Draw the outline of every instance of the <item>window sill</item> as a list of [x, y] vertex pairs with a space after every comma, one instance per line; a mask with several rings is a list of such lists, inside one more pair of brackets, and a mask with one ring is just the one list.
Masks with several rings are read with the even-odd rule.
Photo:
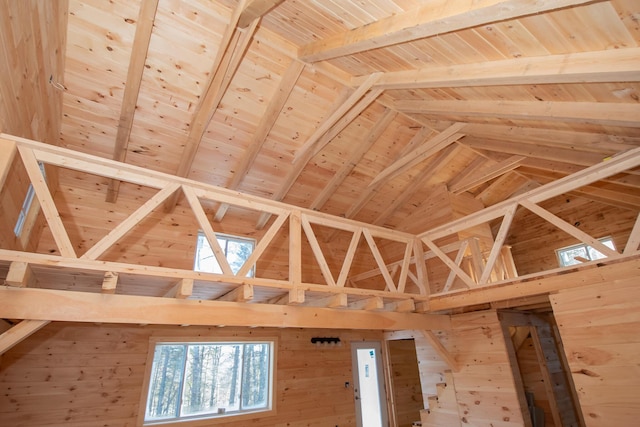
[[149, 421], [138, 425], [142, 427], [163, 426], [198, 427], [226, 423], [238, 422], [251, 419], [263, 418], [273, 416], [277, 413], [274, 408], [267, 410], [260, 410], [238, 414], [233, 414], [218, 415], [211, 417], [185, 418], [180, 420], [158, 421]]

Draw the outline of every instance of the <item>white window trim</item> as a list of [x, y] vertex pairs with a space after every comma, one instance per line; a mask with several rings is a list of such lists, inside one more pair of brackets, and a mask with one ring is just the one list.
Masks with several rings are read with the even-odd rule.
[[[168, 426], [197, 427], [267, 417], [276, 415], [276, 401], [275, 396], [277, 365], [278, 337], [268, 336], [241, 338], [231, 336], [229, 337], [214, 337], [204, 340], [200, 337], [150, 337], [149, 346], [141, 395], [137, 423], [137, 427], [156, 426]], [[271, 343], [269, 381], [269, 403], [268, 408], [251, 411], [237, 413], [216, 414], [193, 417], [186, 417], [178, 419], [151, 421], [145, 421], [147, 401], [156, 345], [167, 343], [201, 344], [247, 343]]]

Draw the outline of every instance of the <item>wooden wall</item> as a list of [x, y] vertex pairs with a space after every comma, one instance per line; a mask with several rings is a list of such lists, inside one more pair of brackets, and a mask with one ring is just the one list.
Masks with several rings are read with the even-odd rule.
[[388, 340], [388, 348], [390, 372], [390, 376], [392, 381], [393, 399], [396, 415], [397, 427], [411, 427], [413, 422], [420, 420], [420, 412], [424, 407], [417, 354], [414, 339]]
[[[512, 246], [512, 252], [519, 276], [559, 267], [554, 249], [572, 245], [580, 242], [524, 208], [520, 208], [513, 221], [507, 241], [507, 244]], [[590, 201], [580, 197], [570, 196], [562, 196], [539, 204], [564, 220], [596, 238], [612, 236], [618, 252], [623, 249], [637, 216], [638, 212]]]
[[2, 47], [0, 68], [0, 131], [18, 136], [58, 145], [62, 106], [62, 90], [55, 88], [48, 80], [63, 84], [68, 0], [44, 2], [37, 0], [13, 1], [0, 0], [0, 43]]
[[638, 285], [637, 272], [629, 271], [629, 279], [561, 292], [551, 297], [554, 312], [586, 425], [590, 427], [621, 426], [637, 425], [640, 415], [640, 367], [639, 363], [640, 345], [640, 289]]
[[[52, 323], [3, 355], [0, 367], [0, 425], [9, 426], [126, 427], [136, 425], [150, 336], [168, 337], [228, 337], [265, 336], [278, 338], [275, 402], [277, 410], [276, 415], [248, 421], [223, 423], [229, 427], [259, 426], [302, 427], [355, 426], [355, 409], [352, 388], [345, 388], [345, 382], [352, 382], [350, 340], [380, 340], [383, 336], [377, 332], [286, 329], [248, 329], [72, 324]], [[339, 336], [345, 345], [333, 348], [317, 348], [309, 342], [312, 336]]]
[[[523, 419], [512, 372], [499, 319], [495, 311], [483, 311], [452, 316], [452, 331], [438, 333], [439, 339], [459, 365], [459, 372], [453, 372], [454, 383], [461, 425], [466, 426], [487, 426], [514, 427], [523, 425]], [[425, 340], [415, 339], [420, 360], [420, 369], [424, 393], [435, 395], [435, 384], [444, 380], [443, 369], [449, 369]]]

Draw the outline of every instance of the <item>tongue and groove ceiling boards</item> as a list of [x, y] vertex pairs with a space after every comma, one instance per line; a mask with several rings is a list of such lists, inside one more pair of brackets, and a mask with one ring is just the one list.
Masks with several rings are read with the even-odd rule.
[[[443, 184], [454, 194], [469, 192], [485, 205], [495, 204], [517, 193], [557, 179], [640, 145], [640, 4], [635, 0], [593, 1], [575, 0], [533, 1], [515, 0], [454, 1], [380, 0], [338, 1], [318, 0], [109, 0], [69, 0], [61, 132], [61, 146], [324, 212], [399, 229], [410, 230], [409, 215], [425, 206], [432, 189]], [[640, 181], [633, 170], [594, 184], [578, 196], [629, 209], [639, 209]], [[110, 202], [119, 199], [119, 182], [102, 180], [97, 187]], [[211, 213], [220, 221], [233, 210], [222, 204]], [[165, 206], [169, 211], [185, 199], [172, 199]], [[252, 219], [261, 228], [269, 217]]]

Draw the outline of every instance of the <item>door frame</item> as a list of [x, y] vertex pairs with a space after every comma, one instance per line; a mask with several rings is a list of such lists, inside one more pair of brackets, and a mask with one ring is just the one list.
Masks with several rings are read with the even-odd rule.
[[384, 354], [383, 345], [381, 341], [351, 341], [352, 369], [354, 397], [354, 401], [356, 409], [356, 423], [357, 427], [362, 427], [362, 410], [359, 399], [360, 393], [359, 374], [357, 358], [357, 349], [373, 349], [376, 354], [376, 372], [378, 381], [379, 403], [383, 427], [389, 426], [389, 414], [387, 390], [386, 365], [386, 358]]

